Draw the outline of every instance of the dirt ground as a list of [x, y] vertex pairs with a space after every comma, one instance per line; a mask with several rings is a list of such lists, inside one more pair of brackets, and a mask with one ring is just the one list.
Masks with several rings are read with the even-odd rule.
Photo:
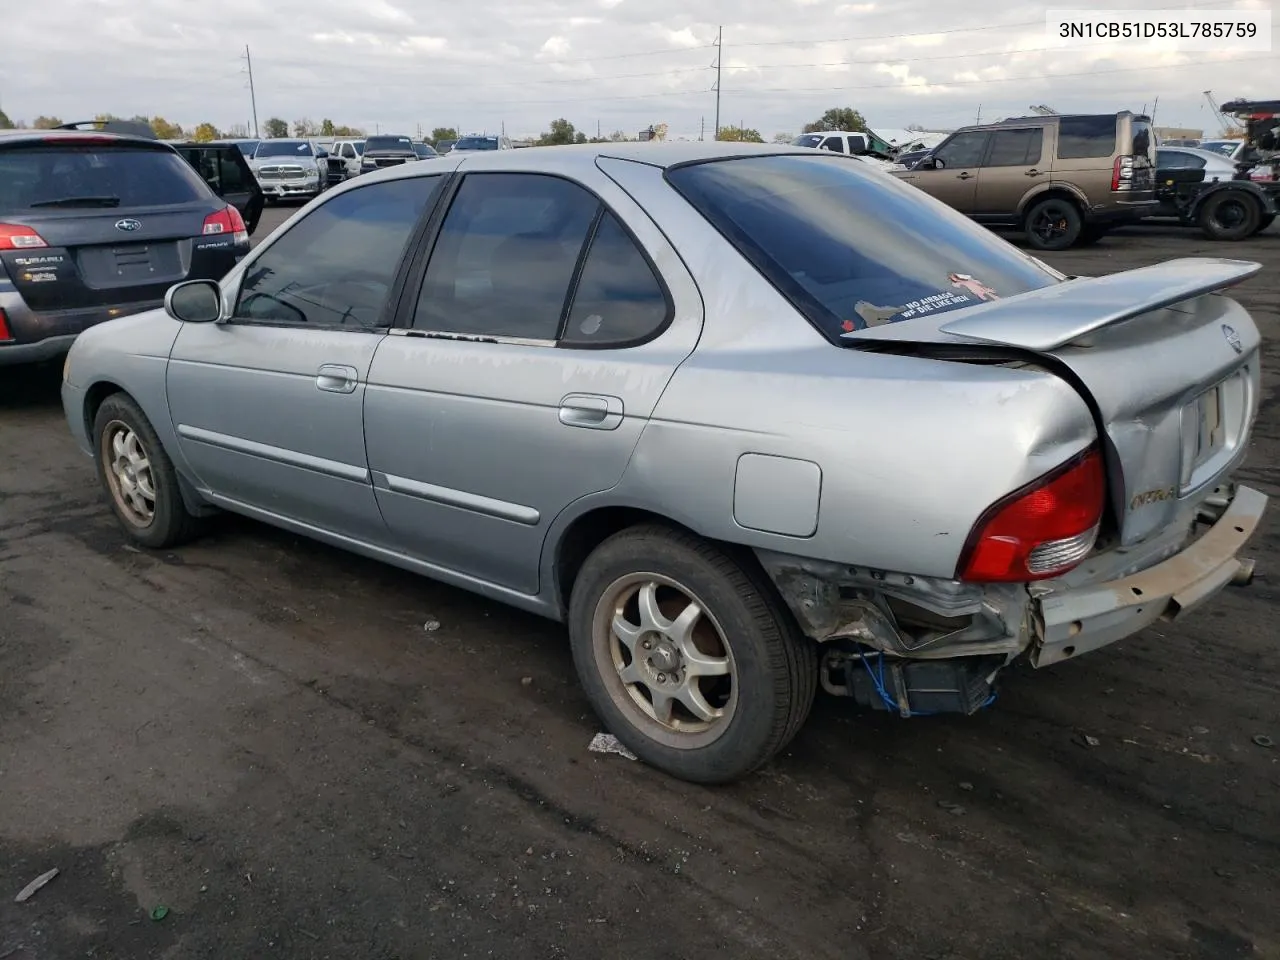
[[[714, 790], [676, 782], [625, 758], [587, 752], [598, 726], [577, 686], [560, 627], [248, 521], [226, 518], [208, 539], [175, 553], [152, 555], [128, 547], [99, 495], [90, 463], [72, 447], [57, 400], [58, 370], [1, 370], [0, 390], [0, 960], [251, 958], [378, 960], [418, 958], [773, 958], [777, 960], [978, 960], [1280, 957], [1280, 747], [1280, 688], [1280, 630], [1265, 627], [1280, 598], [1280, 506], [1272, 509], [1252, 548], [1261, 574], [1250, 590], [1232, 590], [1176, 628], [1164, 626], [1061, 667], [1012, 670], [994, 708], [972, 718], [894, 719], [824, 697], [789, 752], [750, 781]], [[1280, 229], [1245, 244], [1215, 245], [1175, 230], [1139, 229], [1049, 261], [1073, 273], [1102, 273], [1197, 253], [1260, 260], [1267, 270], [1237, 291], [1267, 333], [1267, 391], [1245, 479], [1279, 495]], [[23, 905], [13, 899], [29, 881], [55, 866], [61, 874]], [[290, 211], [268, 211], [262, 234]]]

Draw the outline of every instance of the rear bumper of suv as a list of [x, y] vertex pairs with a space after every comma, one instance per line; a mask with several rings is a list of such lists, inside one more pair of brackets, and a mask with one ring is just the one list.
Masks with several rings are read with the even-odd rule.
[[0, 305], [5, 311], [7, 322], [14, 339], [9, 341], [0, 341], [0, 366], [33, 363], [56, 359], [68, 351], [78, 334], [89, 327], [108, 320], [162, 307], [164, 301], [154, 301], [63, 311], [35, 312], [30, 310], [17, 298], [0, 298]]
[[1134, 223], [1154, 215], [1160, 207], [1160, 201], [1152, 197], [1139, 200], [1115, 200], [1106, 204], [1098, 204], [1086, 212], [1086, 219], [1092, 223], [1117, 225], [1127, 223]]

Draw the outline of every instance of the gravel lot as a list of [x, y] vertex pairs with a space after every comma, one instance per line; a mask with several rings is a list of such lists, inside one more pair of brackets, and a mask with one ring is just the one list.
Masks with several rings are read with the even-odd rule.
[[[1231, 591], [1176, 629], [1160, 628], [1058, 668], [1013, 671], [995, 708], [975, 717], [895, 720], [824, 697], [790, 751], [751, 781], [712, 790], [672, 781], [624, 758], [587, 752], [597, 725], [576, 685], [562, 629], [466, 594], [245, 521], [227, 518], [208, 539], [175, 553], [150, 555], [127, 546], [99, 494], [90, 463], [72, 447], [58, 403], [58, 370], [0, 370], [0, 959], [101, 958], [664, 958], [944, 960], [1279, 957], [1280, 750], [1256, 744], [1280, 739], [1280, 631], [1264, 626], [1280, 597], [1280, 508], [1273, 508], [1253, 546], [1261, 574], [1252, 589]], [[1215, 245], [1174, 229], [1135, 229], [1091, 249], [1047, 258], [1073, 273], [1103, 273], [1194, 253], [1257, 259], [1268, 269], [1237, 292], [1267, 333], [1268, 387], [1246, 479], [1279, 495], [1280, 228], [1245, 244]], [[28, 881], [56, 866], [62, 873], [24, 905], [13, 898]], [[260, 236], [293, 211], [269, 209]]]

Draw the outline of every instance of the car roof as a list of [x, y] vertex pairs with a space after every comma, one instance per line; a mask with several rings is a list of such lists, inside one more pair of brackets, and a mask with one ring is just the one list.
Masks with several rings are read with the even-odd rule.
[[0, 145], [37, 142], [54, 143], [63, 140], [72, 143], [78, 142], [82, 143], [87, 139], [102, 143], [116, 142], [124, 144], [149, 146], [159, 149], [165, 149], [169, 146], [158, 139], [91, 130], [45, 129], [2, 129], [0, 133]]

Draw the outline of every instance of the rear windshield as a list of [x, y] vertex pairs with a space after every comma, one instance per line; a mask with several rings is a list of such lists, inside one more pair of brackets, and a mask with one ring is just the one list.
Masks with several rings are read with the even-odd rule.
[[210, 189], [186, 161], [175, 153], [165, 150], [118, 147], [51, 147], [0, 149], [0, 215], [37, 209], [108, 208], [182, 204], [213, 198]]
[[311, 144], [307, 142], [289, 141], [264, 141], [259, 144], [255, 153], [255, 159], [275, 157], [309, 157], [313, 156]]
[[1216, 141], [1203, 141], [1200, 145], [1200, 149], [1210, 151], [1226, 157], [1231, 157], [1239, 144], [1237, 141], [1221, 140]]
[[910, 185], [846, 157], [818, 155], [810, 156], [768, 156], [725, 160], [673, 168], [667, 175], [670, 182], [829, 339], [837, 343], [842, 333], [948, 311], [1045, 287], [1064, 279], [1057, 272]]
[[497, 137], [466, 137], [457, 141], [453, 148], [457, 150], [497, 150], [499, 145]]
[[409, 137], [382, 136], [380, 137], [371, 137], [366, 140], [365, 149], [369, 151], [381, 151], [386, 152], [390, 151], [413, 152], [413, 145]]

